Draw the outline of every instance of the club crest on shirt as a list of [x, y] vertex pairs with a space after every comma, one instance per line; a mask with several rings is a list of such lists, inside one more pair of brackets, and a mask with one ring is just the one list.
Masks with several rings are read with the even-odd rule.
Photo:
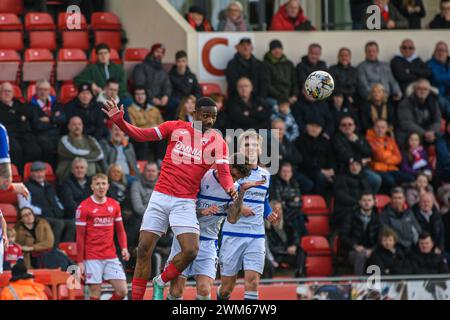
[[107, 206], [109, 207], [107, 209], [109, 213], [112, 213], [114, 210], [115, 209], [111, 206]]

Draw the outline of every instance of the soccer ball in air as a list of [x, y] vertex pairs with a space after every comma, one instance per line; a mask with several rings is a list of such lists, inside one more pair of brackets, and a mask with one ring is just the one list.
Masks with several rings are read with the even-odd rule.
[[323, 100], [331, 96], [335, 87], [333, 78], [330, 74], [324, 71], [318, 71], [311, 73], [308, 77], [305, 82], [305, 89], [307, 94], [311, 97], [316, 100]]

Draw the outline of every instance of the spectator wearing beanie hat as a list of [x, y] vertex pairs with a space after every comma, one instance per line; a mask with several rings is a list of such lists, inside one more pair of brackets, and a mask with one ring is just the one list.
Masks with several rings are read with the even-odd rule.
[[188, 14], [187, 12], [186, 17], [186, 19], [189, 23], [196, 31], [205, 32], [210, 32], [214, 31], [214, 29], [206, 18], [207, 13], [205, 9], [200, 6], [194, 5], [189, 8]]
[[166, 49], [164, 45], [160, 43], [156, 43], [151, 48], [150, 52], [143, 62], [135, 67], [132, 77], [135, 87], [142, 86], [146, 88], [148, 102], [162, 110], [164, 112], [169, 101], [169, 98], [172, 94], [172, 86], [170, 80], [169, 75], [165, 70], [163, 66], [162, 61], [166, 53]]
[[89, 64], [79, 75], [74, 78], [74, 82], [78, 86], [84, 83], [88, 83], [92, 85], [92, 90], [95, 96], [99, 95], [102, 91], [109, 79], [115, 79], [119, 84], [119, 96], [122, 102], [127, 106], [131, 104], [131, 97], [127, 89], [127, 77], [122, 66], [111, 61], [110, 56], [110, 49], [108, 45], [101, 43], [96, 46], [95, 50], [97, 57], [97, 62], [94, 64]]
[[[63, 109], [66, 115], [67, 124], [71, 118], [77, 116], [81, 118], [83, 123], [84, 129], [83, 133], [94, 137], [97, 139], [105, 138], [108, 134], [105, 124], [105, 117], [98, 104], [95, 100], [91, 85], [88, 83], [81, 83], [78, 87], [78, 94], [76, 98], [64, 106]], [[64, 133], [67, 133], [67, 129], [64, 127]]]

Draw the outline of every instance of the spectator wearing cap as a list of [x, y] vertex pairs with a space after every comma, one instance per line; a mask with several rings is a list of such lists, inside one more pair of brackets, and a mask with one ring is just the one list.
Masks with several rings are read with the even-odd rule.
[[268, 73], [262, 62], [253, 55], [253, 47], [251, 39], [247, 38], [242, 38], [236, 47], [237, 52], [233, 58], [228, 64], [226, 70], [226, 81], [227, 79], [229, 97], [237, 96], [237, 81], [243, 77], [250, 79], [254, 89], [254, 94], [259, 97], [265, 99], [268, 94]]
[[28, 273], [24, 261], [19, 261], [12, 269], [12, 276], [9, 285], [3, 288], [0, 295], [0, 300], [48, 300], [48, 299], [45, 293], [45, 286], [42, 284], [34, 282], [34, 276]]
[[[407, 29], [409, 26], [409, 22], [400, 12], [396, 7], [390, 0], [373, 0], [373, 2], [367, 5], [370, 6], [375, 5], [379, 7], [381, 12], [381, 29], [390, 29], [388, 30], [397, 29]], [[365, 29], [368, 29], [371, 24], [370, 21], [371, 16], [370, 15], [371, 12], [366, 5], [363, 12], [361, 12]]]
[[365, 61], [364, 61], [358, 65], [358, 81], [359, 83], [358, 90], [360, 98], [364, 101], [368, 98], [371, 89], [374, 84], [382, 84], [385, 90], [387, 96], [395, 101], [399, 101], [402, 97], [402, 93], [399, 85], [393, 76], [389, 63], [379, 60], [379, 47], [376, 42], [370, 41], [365, 46]]
[[415, 218], [414, 214], [407, 204], [404, 190], [400, 187], [397, 187], [391, 190], [391, 203], [385, 207], [380, 217], [380, 220], [383, 228], [389, 228], [395, 231], [398, 237], [398, 243], [404, 252], [408, 252], [417, 242], [419, 235], [421, 232], [421, 227]]
[[271, 108], [264, 100], [255, 94], [251, 80], [248, 78], [244, 77], [237, 80], [237, 89], [238, 95], [230, 98], [227, 103], [226, 110], [229, 116], [230, 124], [233, 129], [241, 129], [245, 130], [252, 129], [269, 129], [270, 125]]
[[[90, 83], [81, 83], [78, 88], [78, 97], [64, 106], [63, 109], [66, 115], [67, 122], [69, 122], [72, 117], [79, 117], [82, 121], [84, 130], [84, 134], [95, 137], [97, 140], [107, 136], [107, 132], [105, 124], [105, 118], [101, 108], [95, 100]], [[64, 130], [64, 134], [68, 131]]]
[[119, 91], [118, 95], [126, 107], [131, 103], [131, 98], [129, 93], [128, 93], [127, 78], [126, 74], [122, 66], [111, 61], [110, 54], [110, 49], [108, 45], [101, 43], [96, 46], [95, 50], [97, 57], [97, 63], [88, 65], [79, 75], [74, 78], [74, 81], [77, 86], [86, 83], [90, 84], [94, 95], [97, 96], [102, 93], [109, 79], [115, 79], [119, 84]]
[[270, 42], [269, 48], [270, 50], [264, 55], [264, 63], [267, 68], [268, 72], [269, 85], [268, 88], [268, 101], [273, 108], [279, 101], [286, 100], [291, 104], [297, 103], [299, 91], [296, 72], [294, 64], [290, 61], [284, 53], [283, 44], [278, 40], [274, 40]]
[[206, 17], [207, 15], [206, 9], [200, 6], [195, 5], [191, 5], [189, 9], [187, 14], [186, 15], [186, 19], [191, 26], [197, 31], [204, 32], [210, 32], [214, 31], [213, 27], [207, 19]]
[[419, 237], [418, 243], [406, 258], [406, 263], [408, 274], [420, 275], [443, 274], [448, 274], [449, 270], [447, 260], [444, 256], [440, 251], [436, 251], [435, 243], [433, 240], [431, 235], [427, 232], [422, 232]]
[[414, 83], [413, 90], [414, 92], [400, 103], [398, 107], [398, 121], [396, 137], [400, 144], [405, 143], [408, 134], [412, 132], [417, 133], [422, 137], [427, 144], [434, 144], [440, 132], [442, 117], [439, 98], [433, 91], [429, 81], [425, 79], [422, 79]]
[[58, 147], [59, 160], [56, 173], [60, 182], [70, 176], [71, 172], [72, 161], [78, 157], [84, 158], [88, 163], [87, 175], [92, 176], [104, 170], [103, 164], [104, 154], [97, 140], [93, 137], [83, 134], [83, 123], [79, 117], [73, 117], [69, 122], [68, 127], [69, 133], [61, 138]]
[[325, 195], [328, 187], [334, 183], [336, 166], [334, 154], [330, 140], [323, 136], [323, 121], [318, 117], [311, 117], [306, 120], [306, 125], [305, 130], [296, 141], [297, 148], [302, 156], [302, 161], [299, 167], [300, 172], [306, 176], [310, 180], [314, 187], [314, 194]]
[[340, 119], [344, 116], [349, 116], [353, 118], [358, 128], [360, 129], [360, 121], [358, 115], [353, 110], [350, 105], [349, 100], [339, 88], [334, 90], [328, 102], [329, 110], [333, 119], [334, 127], [335, 129], [333, 133], [334, 134], [336, 130], [339, 126]]
[[133, 82], [136, 87], [141, 86], [146, 88], [148, 102], [160, 109], [164, 110], [169, 101], [169, 98], [172, 94], [172, 87], [168, 73], [164, 69], [162, 62], [166, 52], [166, 49], [164, 45], [160, 43], [156, 43], [151, 48], [150, 52], [143, 62], [135, 67], [133, 71]]
[[51, 226], [55, 237], [55, 243], [56, 247], [60, 242], [70, 242], [75, 240], [75, 220], [64, 220], [64, 208], [59, 198], [53, 185], [46, 181], [46, 165], [42, 162], [34, 162], [30, 169], [30, 179], [25, 184], [30, 192], [29, 198], [27, 199], [22, 196], [19, 196], [19, 208], [29, 208], [33, 210], [34, 214], [41, 216], [47, 220]]
[[339, 50], [338, 55], [338, 63], [330, 67], [329, 71], [333, 78], [335, 82], [335, 90], [341, 91], [350, 104], [353, 104], [357, 98], [358, 72], [356, 68], [351, 65], [352, 53], [349, 48], [344, 47]]
[[366, 176], [371, 186], [373, 194], [377, 194], [380, 189], [382, 182], [382, 178], [373, 171], [366, 167], [372, 160], [372, 150], [365, 137], [356, 133], [356, 127], [354, 119], [348, 115], [341, 118], [339, 125], [339, 129], [334, 136], [332, 142], [334, 149], [338, 170], [338, 171], [345, 170], [352, 159], [359, 159], [364, 168], [363, 172]]
[[386, 120], [382, 119], [378, 119], [375, 123], [373, 129], [369, 129], [367, 132], [366, 138], [372, 150], [372, 160], [369, 164], [369, 167], [382, 177], [384, 193], [388, 193], [394, 187], [406, 183], [412, 183], [415, 179], [414, 175], [405, 172], [399, 171], [399, 166], [402, 161], [402, 156], [395, 139], [388, 134], [388, 124]]
[[373, 84], [368, 97], [360, 107], [361, 128], [361, 132], [365, 134], [368, 130], [372, 128], [377, 120], [380, 119], [386, 120], [388, 124], [390, 133], [393, 135], [394, 131], [394, 107], [386, 93], [384, 86], [381, 84]]
[[440, 3], [440, 11], [429, 24], [430, 29], [450, 29], [450, 0], [441, 0]]
[[441, 41], [436, 44], [434, 54], [431, 60], [427, 62], [428, 67], [432, 70], [431, 84], [439, 89], [439, 94], [444, 97], [450, 102], [450, 60], [448, 44], [443, 41]]
[[416, 49], [413, 40], [409, 39], [406, 39], [402, 41], [400, 48], [400, 54], [396, 55], [391, 61], [391, 66], [392, 72], [395, 78], [398, 82], [403, 93], [405, 94], [407, 89], [410, 84], [422, 78], [426, 78], [427, 79], [431, 78], [431, 71], [424, 61], [419, 57], [415, 53]]
[[309, 45], [307, 54], [301, 58], [301, 62], [297, 66], [297, 76], [299, 88], [299, 93], [303, 92], [304, 85], [307, 78], [312, 72], [317, 71], [327, 71], [327, 66], [325, 61], [321, 60], [322, 52], [322, 48], [320, 44], [316, 43], [313, 43]]
[[371, 193], [371, 188], [367, 178], [363, 170], [361, 159], [357, 158], [351, 158], [343, 171], [337, 175], [334, 187], [335, 204], [334, 205], [333, 228], [340, 233], [348, 222], [354, 209], [358, 204], [363, 194]]
[[1, 122], [8, 131], [11, 160], [18, 168], [22, 173], [25, 163], [42, 159], [42, 147], [38, 141], [36, 136], [33, 132], [32, 127], [34, 117], [31, 108], [21, 103], [14, 98], [14, 93], [12, 85], [8, 82], [0, 84], [0, 116]]
[[237, 1], [232, 1], [227, 7], [224, 13], [223, 12], [219, 18], [218, 31], [227, 32], [243, 32], [252, 30], [250, 25], [246, 19], [244, 13], [243, 7], [241, 3]]
[[276, 14], [274, 15], [270, 29], [272, 31], [308, 31], [315, 30], [311, 23], [305, 15], [303, 9], [302, 9], [298, 0], [289, 0], [286, 4], [282, 5]]

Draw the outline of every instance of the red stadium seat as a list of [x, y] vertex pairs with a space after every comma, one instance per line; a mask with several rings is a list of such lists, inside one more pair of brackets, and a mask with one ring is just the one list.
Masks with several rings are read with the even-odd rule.
[[[35, 96], [36, 92], [36, 84], [34, 83], [32, 84], [30, 84], [27, 89], [27, 101], [30, 102], [34, 94]], [[52, 86], [50, 89], [50, 94], [54, 96], [56, 96], [56, 91]]]
[[200, 85], [202, 92], [203, 95], [206, 96], [210, 96], [213, 94], [222, 94], [222, 90], [219, 84], [215, 83], [201, 83], [198, 85]]
[[60, 243], [59, 245], [59, 249], [63, 251], [72, 261], [76, 261], [77, 257], [77, 247], [75, 242], [68, 242], [64, 243]]
[[23, 0], [3, 0], [1, 1], [0, 2], [0, 13], [13, 13], [17, 15], [22, 15], [24, 11], [24, 9]]
[[57, 62], [57, 81], [73, 81], [73, 78], [79, 74], [86, 66], [88, 62], [86, 55], [84, 51], [80, 49], [60, 49], [58, 53]]
[[329, 217], [330, 216], [324, 215], [310, 215], [306, 218], [308, 218], [308, 222], [306, 223], [306, 227], [309, 235], [312, 235], [327, 236], [330, 234]]
[[314, 255], [321, 254], [330, 254], [331, 252], [330, 244], [326, 238], [322, 236], [304, 236], [301, 240], [301, 246], [304, 251], [308, 254], [316, 254]]
[[0, 191], [0, 203], [2, 203], [16, 205], [18, 204], [18, 200], [17, 195], [15, 192], [8, 192]]
[[67, 14], [66, 12], [61, 12], [58, 16], [58, 28], [61, 34], [62, 44], [63, 48], [81, 49], [87, 51], [90, 47], [89, 39], [88, 26], [85, 18], [83, 14], [80, 14], [81, 18], [79, 28], [70, 30], [68, 27], [68, 23], [70, 25], [75, 22], [73, 20], [74, 15]]
[[306, 277], [329, 277], [333, 275], [333, 261], [331, 256], [315, 256], [311, 257], [307, 256], [305, 264], [306, 268]]
[[5, 203], [0, 203], [0, 209], [2, 212], [6, 222], [9, 223], [16, 223], [17, 219], [17, 211], [15, 207], [11, 204]]
[[307, 196], [302, 196], [302, 200], [303, 204], [302, 211], [306, 214], [310, 215], [313, 214], [317, 214], [321, 215], [330, 213], [330, 211], [328, 208], [324, 198], [318, 195], [309, 195]]
[[23, 26], [22, 23], [18, 17], [18, 16], [12, 13], [1, 13], [0, 16], [0, 30], [3, 31], [14, 31], [23, 30]]
[[[62, 31], [65, 30], [70, 30], [69, 27], [70, 26], [74, 25], [75, 21], [75, 15], [73, 14], [69, 14], [65, 12], [60, 12], [58, 15], [58, 30]], [[79, 22], [80, 24], [79, 28], [76, 28], [76, 30], [87, 30], [88, 28], [88, 24], [87, 24], [85, 16], [81, 13], [79, 14], [80, 20]], [[75, 32], [75, 29], [71, 29], [74, 30]]]
[[[16, 51], [12, 50], [0, 49], [0, 68], [2, 72], [0, 72], [0, 81], [10, 81], [14, 82], [17, 80], [19, 69], [21, 62], [21, 57]], [[1, 31], [0, 34], [1, 36]]]
[[131, 75], [136, 65], [140, 63], [145, 59], [149, 52], [149, 50], [145, 48], [128, 48], [125, 50], [124, 57], [124, 68], [126, 73], [129, 78]]
[[375, 200], [375, 205], [377, 209], [377, 210], [380, 214], [386, 205], [387, 206], [391, 201], [390, 197], [386, 195], [376, 195]]
[[[122, 61], [119, 54], [117, 50], [113, 48], [111, 48], [110, 53], [110, 57], [111, 61], [117, 64], [122, 64]], [[90, 62], [93, 64], [97, 63], [97, 56], [94, 48], [91, 52], [90, 58]]]
[[24, 101], [25, 103], [25, 100], [23, 96], [22, 90], [21, 89], [18, 85], [12, 84], [14, 92], [14, 97], [18, 100], [23, 103]]
[[29, 40], [31, 48], [44, 48], [54, 51], [56, 48], [56, 34], [55, 30], [56, 28], [55, 24], [51, 15], [47, 13], [39, 13], [34, 12], [28, 13], [25, 17], [25, 28], [29, 33]]
[[122, 41], [122, 33], [119, 31], [100, 30], [94, 32], [95, 42], [95, 46], [102, 43], [106, 44], [112, 49], [121, 50], [123, 46]]
[[27, 49], [24, 54], [25, 60], [23, 67], [23, 81], [37, 81], [43, 79], [50, 80], [52, 75], [54, 64], [54, 58], [50, 50], [46, 49]]
[[[50, 164], [46, 163], [46, 181], [50, 183], [55, 183], [56, 181], [56, 177]], [[29, 179], [30, 175], [30, 171], [32, 163], [33, 162], [29, 162], [25, 164], [24, 169], [24, 182], [27, 182]]]
[[306, 277], [322, 277], [331, 276], [333, 273], [333, 262], [331, 254], [331, 249], [327, 239], [321, 236], [306, 236], [301, 239], [301, 248], [305, 251], [306, 255]]
[[23, 36], [23, 32], [21, 31], [4, 31], [0, 32], [0, 49], [9, 49], [18, 51], [22, 51], [24, 47]]
[[141, 175], [144, 171], [146, 164], [147, 166], [148, 161], [143, 160], [139, 160], [138, 162], [137, 160], [137, 166], [139, 170], [141, 173]]
[[77, 89], [73, 83], [66, 83], [61, 86], [61, 87], [59, 99], [62, 104], [65, 104], [69, 102], [75, 98], [76, 96], [77, 98]]
[[91, 19], [91, 25], [93, 30], [114, 30], [121, 31], [122, 29], [122, 25], [118, 16], [113, 13], [109, 12], [96, 12], [92, 14]]
[[19, 173], [16, 165], [11, 163], [12, 178], [14, 183], [21, 182], [22, 182], [22, 178]]

